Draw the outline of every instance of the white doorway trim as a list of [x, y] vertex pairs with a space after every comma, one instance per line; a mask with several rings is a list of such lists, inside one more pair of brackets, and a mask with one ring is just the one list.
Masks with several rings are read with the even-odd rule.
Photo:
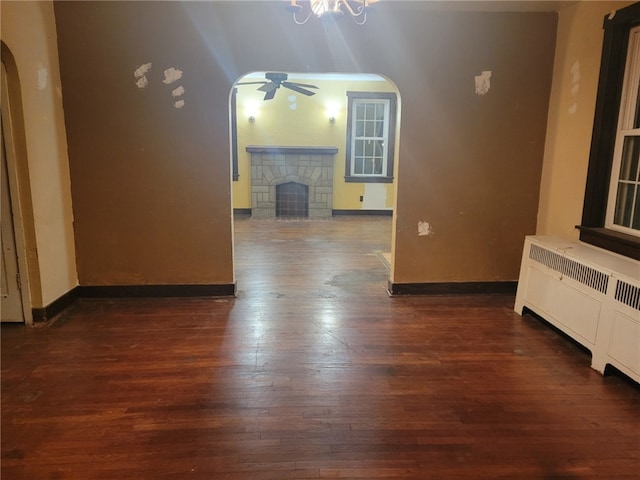
[[10, 97], [8, 87], [8, 78], [4, 62], [1, 62], [1, 86], [0, 111], [2, 118], [2, 133], [6, 156], [9, 188], [9, 192], [13, 210], [13, 220], [17, 259], [21, 286], [20, 291], [22, 302], [22, 308], [25, 325], [33, 325], [33, 320], [27, 259], [27, 253], [20, 197], [20, 187], [18, 173], [18, 162], [16, 155], [14, 140], [15, 127], [12, 118]]

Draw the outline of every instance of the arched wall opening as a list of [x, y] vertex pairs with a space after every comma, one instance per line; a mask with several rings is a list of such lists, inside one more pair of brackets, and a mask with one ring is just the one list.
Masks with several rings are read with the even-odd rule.
[[2, 87], [0, 105], [2, 117], [2, 137], [3, 159], [6, 163], [7, 183], [12, 210], [13, 232], [15, 239], [16, 268], [19, 279], [20, 297], [23, 321], [27, 324], [33, 324], [32, 307], [42, 305], [42, 298], [35, 232], [35, 225], [27, 159], [25, 125], [23, 112], [20, 80], [14, 56], [6, 44], [0, 41], [0, 49], [2, 61]]
[[[274, 87], [271, 81], [275, 72], [255, 71], [237, 78], [230, 95], [231, 183], [233, 215], [276, 216], [275, 194], [277, 185], [293, 181], [311, 186], [309, 197], [309, 218], [319, 218], [342, 215], [376, 215], [393, 216], [397, 194], [397, 176], [400, 127], [400, 94], [395, 84], [386, 77], [376, 74], [336, 73], [286, 73], [285, 84]], [[356, 168], [350, 157], [351, 139], [355, 137], [354, 116], [355, 107], [351, 97], [364, 97], [373, 105], [389, 105], [388, 110], [378, 109], [380, 131], [374, 131], [374, 123], [369, 122], [372, 132], [385, 138], [378, 145], [384, 147], [384, 162], [366, 172], [372, 175], [352, 177], [349, 172]], [[318, 166], [328, 163], [326, 170], [315, 172], [297, 164], [301, 154], [304, 159], [317, 158]], [[262, 164], [263, 154], [269, 158], [280, 153], [288, 167], [267, 167]], [[393, 228], [389, 231], [391, 250], [382, 254], [388, 266], [393, 262]], [[315, 179], [331, 177], [326, 181], [315, 188]], [[293, 176], [292, 171], [304, 172]], [[377, 115], [370, 110], [368, 116]]]

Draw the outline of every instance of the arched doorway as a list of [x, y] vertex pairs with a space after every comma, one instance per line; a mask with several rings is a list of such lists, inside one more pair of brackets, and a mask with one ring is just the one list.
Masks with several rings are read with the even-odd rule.
[[0, 111], [2, 118], [2, 188], [3, 192], [2, 229], [2, 272], [3, 276], [2, 295], [2, 321], [33, 324], [31, 282], [33, 271], [37, 272], [38, 265], [30, 261], [27, 252], [31, 244], [35, 250], [34, 226], [32, 219], [30, 187], [23, 179], [28, 179], [28, 167], [26, 161], [24, 123], [20, 98], [20, 85], [14, 58], [7, 46], [1, 42], [1, 82]]
[[[266, 153], [268, 162], [273, 162], [273, 155], [286, 156], [290, 149], [310, 149], [294, 153], [312, 162], [328, 152], [322, 149], [335, 149], [335, 158], [331, 158], [330, 186], [322, 185], [322, 194], [330, 197], [330, 216], [352, 215], [385, 216], [392, 217], [395, 205], [396, 191], [395, 173], [398, 149], [400, 100], [397, 88], [391, 81], [377, 74], [274, 74], [277, 72], [253, 72], [237, 79], [230, 96], [230, 130], [232, 158], [232, 202], [235, 217], [255, 214], [267, 203], [276, 215], [276, 185], [286, 183], [310, 184], [308, 171], [298, 163], [292, 165], [283, 157], [283, 165], [266, 165], [261, 158], [256, 157], [255, 152]], [[388, 251], [378, 252], [390, 275], [393, 253], [390, 241]], [[314, 194], [309, 193], [309, 205], [319, 204], [321, 199], [314, 203]], [[387, 234], [392, 238], [391, 222]], [[274, 79], [281, 84], [274, 87]]]

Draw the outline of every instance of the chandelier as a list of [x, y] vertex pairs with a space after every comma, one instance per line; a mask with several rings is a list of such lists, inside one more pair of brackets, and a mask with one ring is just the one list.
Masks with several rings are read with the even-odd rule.
[[292, 0], [288, 10], [292, 11], [294, 22], [299, 25], [305, 24], [312, 16], [322, 19], [329, 17], [340, 17], [346, 13], [351, 16], [357, 24], [361, 25], [366, 22], [366, 14], [369, 7], [373, 0]]

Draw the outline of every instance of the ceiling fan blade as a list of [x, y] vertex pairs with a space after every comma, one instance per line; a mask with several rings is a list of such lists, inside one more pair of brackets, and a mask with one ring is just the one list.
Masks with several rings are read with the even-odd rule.
[[299, 83], [300, 82], [290, 82], [286, 81], [281, 83], [291, 85], [296, 85], [302, 87], [318, 89], [320, 87], [315, 86], [315, 85]]
[[261, 91], [269, 93], [272, 91], [274, 91], [279, 88], [280, 85], [278, 83], [268, 82], [270, 83], [266, 83], [257, 89]]
[[255, 82], [243, 82], [235, 84], [237, 85], [252, 85], [259, 84], [263, 85], [269, 83], [265, 81], [257, 81]]
[[263, 100], [269, 100], [273, 99], [276, 93], [278, 87], [276, 87], [266, 93]]
[[303, 88], [302, 88], [296, 84], [292, 84], [288, 82], [283, 82], [283, 86], [292, 90], [298, 92], [307, 96], [310, 96], [315, 95], [315, 92], [310, 91]]

